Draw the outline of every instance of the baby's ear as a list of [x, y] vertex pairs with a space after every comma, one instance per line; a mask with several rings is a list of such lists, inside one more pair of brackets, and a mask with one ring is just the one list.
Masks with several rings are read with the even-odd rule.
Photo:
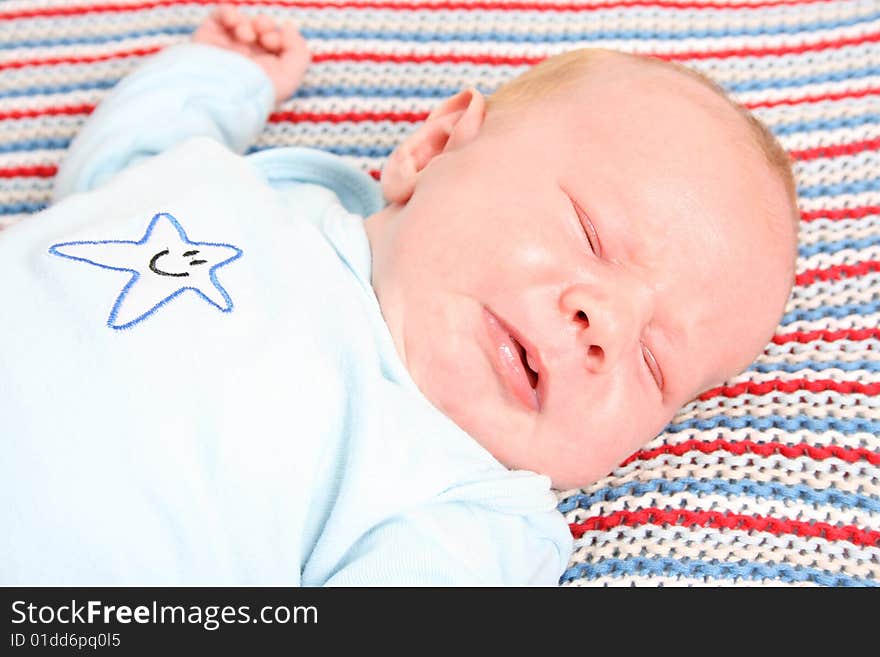
[[468, 88], [445, 100], [432, 110], [424, 123], [394, 150], [383, 168], [381, 180], [383, 194], [389, 203], [406, 203], [412, 194], [420, 174], [432, 159], [442, 153], [463, 145], [475, 138], [483, 122], [485, 111], [484, 97], [474, 88]]

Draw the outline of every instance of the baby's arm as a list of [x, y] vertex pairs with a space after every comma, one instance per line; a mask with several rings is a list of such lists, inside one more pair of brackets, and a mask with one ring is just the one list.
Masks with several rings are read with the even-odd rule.
[[290, 22], [278, 28], [266, 17], [246, 18], [230, 7], [220, 7], [198, 28], [190, 42], [170, 47], [151, 58], [115, 86], [95, 110], [71, 144], [55, 177], [52, 201], [57, 202], [69, 194], [92, 189], [136, 161], [159, 153], [190, 137], [207, 136], [216, 139], [235, 152], [242, 153], [261, 131], [274, 105], [289, 96], [299, 85], [310, 62], [310, 55], [303, 38]]

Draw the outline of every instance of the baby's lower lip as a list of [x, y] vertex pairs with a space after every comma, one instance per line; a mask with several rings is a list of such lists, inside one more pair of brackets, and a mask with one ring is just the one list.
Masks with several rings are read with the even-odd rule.
[[483, 311], [492, 351], [491, 358], [493, 365], [501, 379], [516, 399], [520, 401], [529, 410], [536, 411], [541, 410], [536, 391], [532, 388], [519, 356], [514, 340], [500, 323], [497, 317], [484, 307]]

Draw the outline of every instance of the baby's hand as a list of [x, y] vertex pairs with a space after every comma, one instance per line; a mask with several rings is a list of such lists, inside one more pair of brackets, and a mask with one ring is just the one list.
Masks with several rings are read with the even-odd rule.
[[280, 103], [291, 95], [300, 84], [311, 61], [311, 55], [304, 39], [292, 22], [286, 20], [279, 28], [271, 18], [261, 14], [252, 18], [241, 14], [232, 5], [220, 5], [199, 27], [192, 36], [192, 41], [216, 46], [237, 52], [249, 58], [264, 70], [272, 82], [275, 92], [276, 103]]

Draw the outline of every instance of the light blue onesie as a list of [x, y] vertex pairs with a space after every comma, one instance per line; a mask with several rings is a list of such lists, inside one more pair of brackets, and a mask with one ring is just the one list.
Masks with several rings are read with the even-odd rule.
[[371, 258], [362, 219], [383, 207], [378, 183], [332, 154], [305, 148], [278, 148], [241, 156], [261, 130], [274, 102], [271, 84], [258, 66], [236, 54], [206, 45], [180, 44], [160, 53], [115, 87], [76, 137], [56, 179], [54, 206], [0, 233], [0, 448], [0, 584], [189, 585], [556, 584], [569, 559], [573, 541], [546, 476], [507, 469], [421, 395], [396, 352], [370, 283]]

